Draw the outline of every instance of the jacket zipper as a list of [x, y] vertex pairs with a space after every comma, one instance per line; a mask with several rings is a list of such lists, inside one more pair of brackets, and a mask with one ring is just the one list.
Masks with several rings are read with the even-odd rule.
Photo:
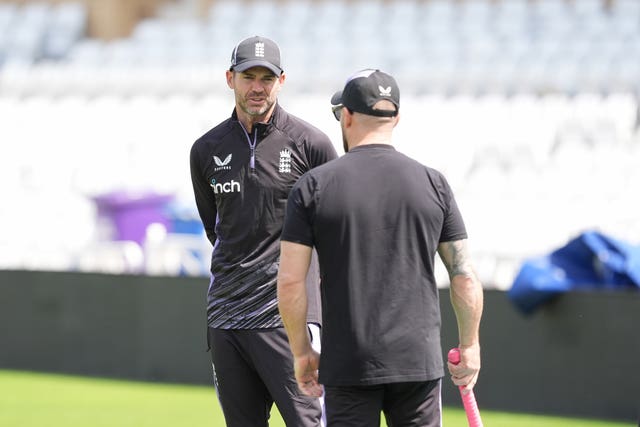
[[250, 169], [255, 172], [255, 149], [257, 141], [257, 136], [258, 132], [256, 127], [254, 127], [253, 132], [253, 141], [251, 138], [249, 134], [242, 124], [243, 123], [240, 123], [248, 142], [250, 150]]

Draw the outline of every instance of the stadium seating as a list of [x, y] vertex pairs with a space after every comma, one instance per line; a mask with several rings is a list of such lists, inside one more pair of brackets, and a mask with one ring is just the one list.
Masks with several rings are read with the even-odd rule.
[[548, 0], [246, 1], [217, 0], [203, 17], [190, 12], [191, 2], [171, 2], [155, 16], [142, 20], [128, 37], [108, 42], [87, 37], [87, 11], [77, 3], [0, 3], [0, 193], [4, 201], [0, 206], [0, 268], [68, 269], [204, 275], [207, 269], [193, 267], [195, 261], [209, 258], [199, 242], [166, 233], [166, 247], [142, 247], [105, 241], [91, 197], [117, 190], [144, 191], [175, 195], [178, 203], [193, 204], [188, 169], [188, 151], [194, 139], [231, 113], [233, 98], [223, 81], [231, 48], [240, 39], [257, 33], [271, 37], [280, 43], [288, 81], [279, 101], [289, 110], [325, 130], [342, 153], [340, 131], [328, 108], [328, 97], [353, 70], [374, 66], [395, 74], [402, 89], [402, 119], [395, 138], [398, 149], [446, 173], [463, 208], [482, 278], [489, 286], [508, 287], [522, 258], [551, 250], [583, 230], [593, 227], [632, 241], [640, 241], [640, 205], [631, 194], [640, 182], [640, 150], [638, 104], [640, 75], [640, 2], [633, 0]]

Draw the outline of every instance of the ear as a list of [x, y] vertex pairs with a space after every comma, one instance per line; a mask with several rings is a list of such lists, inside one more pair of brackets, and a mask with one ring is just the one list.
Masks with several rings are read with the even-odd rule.
[[280, 85], [283, 85], [285, 82], [286, 78], [286, 74], [283, 72], [279, 77], [279, 81]]
[[343, 118], [342, 119], [344, 122], [344, 126], [349, 128], [352, 124], [353, 118], [353, 113], [347, 108], [343, 108], [342, 111]]
[[234, 76], [234, 72], [230, 70], [227, 70], [226, 72], [226, 76], [227, 84], [229, 88], [234, 89], [234, 82], [233, 80]]

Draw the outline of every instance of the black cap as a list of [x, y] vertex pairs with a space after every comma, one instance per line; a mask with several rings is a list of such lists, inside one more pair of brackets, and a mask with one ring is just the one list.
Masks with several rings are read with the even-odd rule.
[[[399, 111], [399, 105], [400, 95], [398, 85], [393, 77], [379, 70], [373, 69], [366, 69], [356, 73], [347, 79], [343, 90], [335, 93], [331, 100], [332, 105], [343, 105], [351, 111], [357, 112], [368, 115], [385, 117], [396, 116]], [[396, 108], [395, 110], [380, 110], [372, 108], [380, 100], [387, 100], [394, 104]]]
[[254, 36], [243, 40], [236, 45], [232, 52], [230, 70], [242, 72], [250, 68], [258, 66], [268, 68], [275, 74], [279, 76], [283, 71], [281, 67], [280, 56], [280, 51], [278, 45], [270, 39], [258, 36]]

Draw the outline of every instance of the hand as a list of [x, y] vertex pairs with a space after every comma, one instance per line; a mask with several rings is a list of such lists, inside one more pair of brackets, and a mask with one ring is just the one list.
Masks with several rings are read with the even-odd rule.
[[322, 385], [318, 383], [318, 371], [320, 354], [311, 349], [305, 354], [294, 358], [294, 367], [296, 380], [299, 388], [304, 394], [313, 397], [321, 397], [323, 394], [323, 389]]
[[449, 362], [448, 362], [447, 366], [453, 382], [457, 387], [463, 387], [462, 391], [464, 395], [470, 392], [476, 384], [480, 368], [480, 346], [477, 344], [470, 346], [459, 346], [460, 358], [460, 362], [455, 365]]

